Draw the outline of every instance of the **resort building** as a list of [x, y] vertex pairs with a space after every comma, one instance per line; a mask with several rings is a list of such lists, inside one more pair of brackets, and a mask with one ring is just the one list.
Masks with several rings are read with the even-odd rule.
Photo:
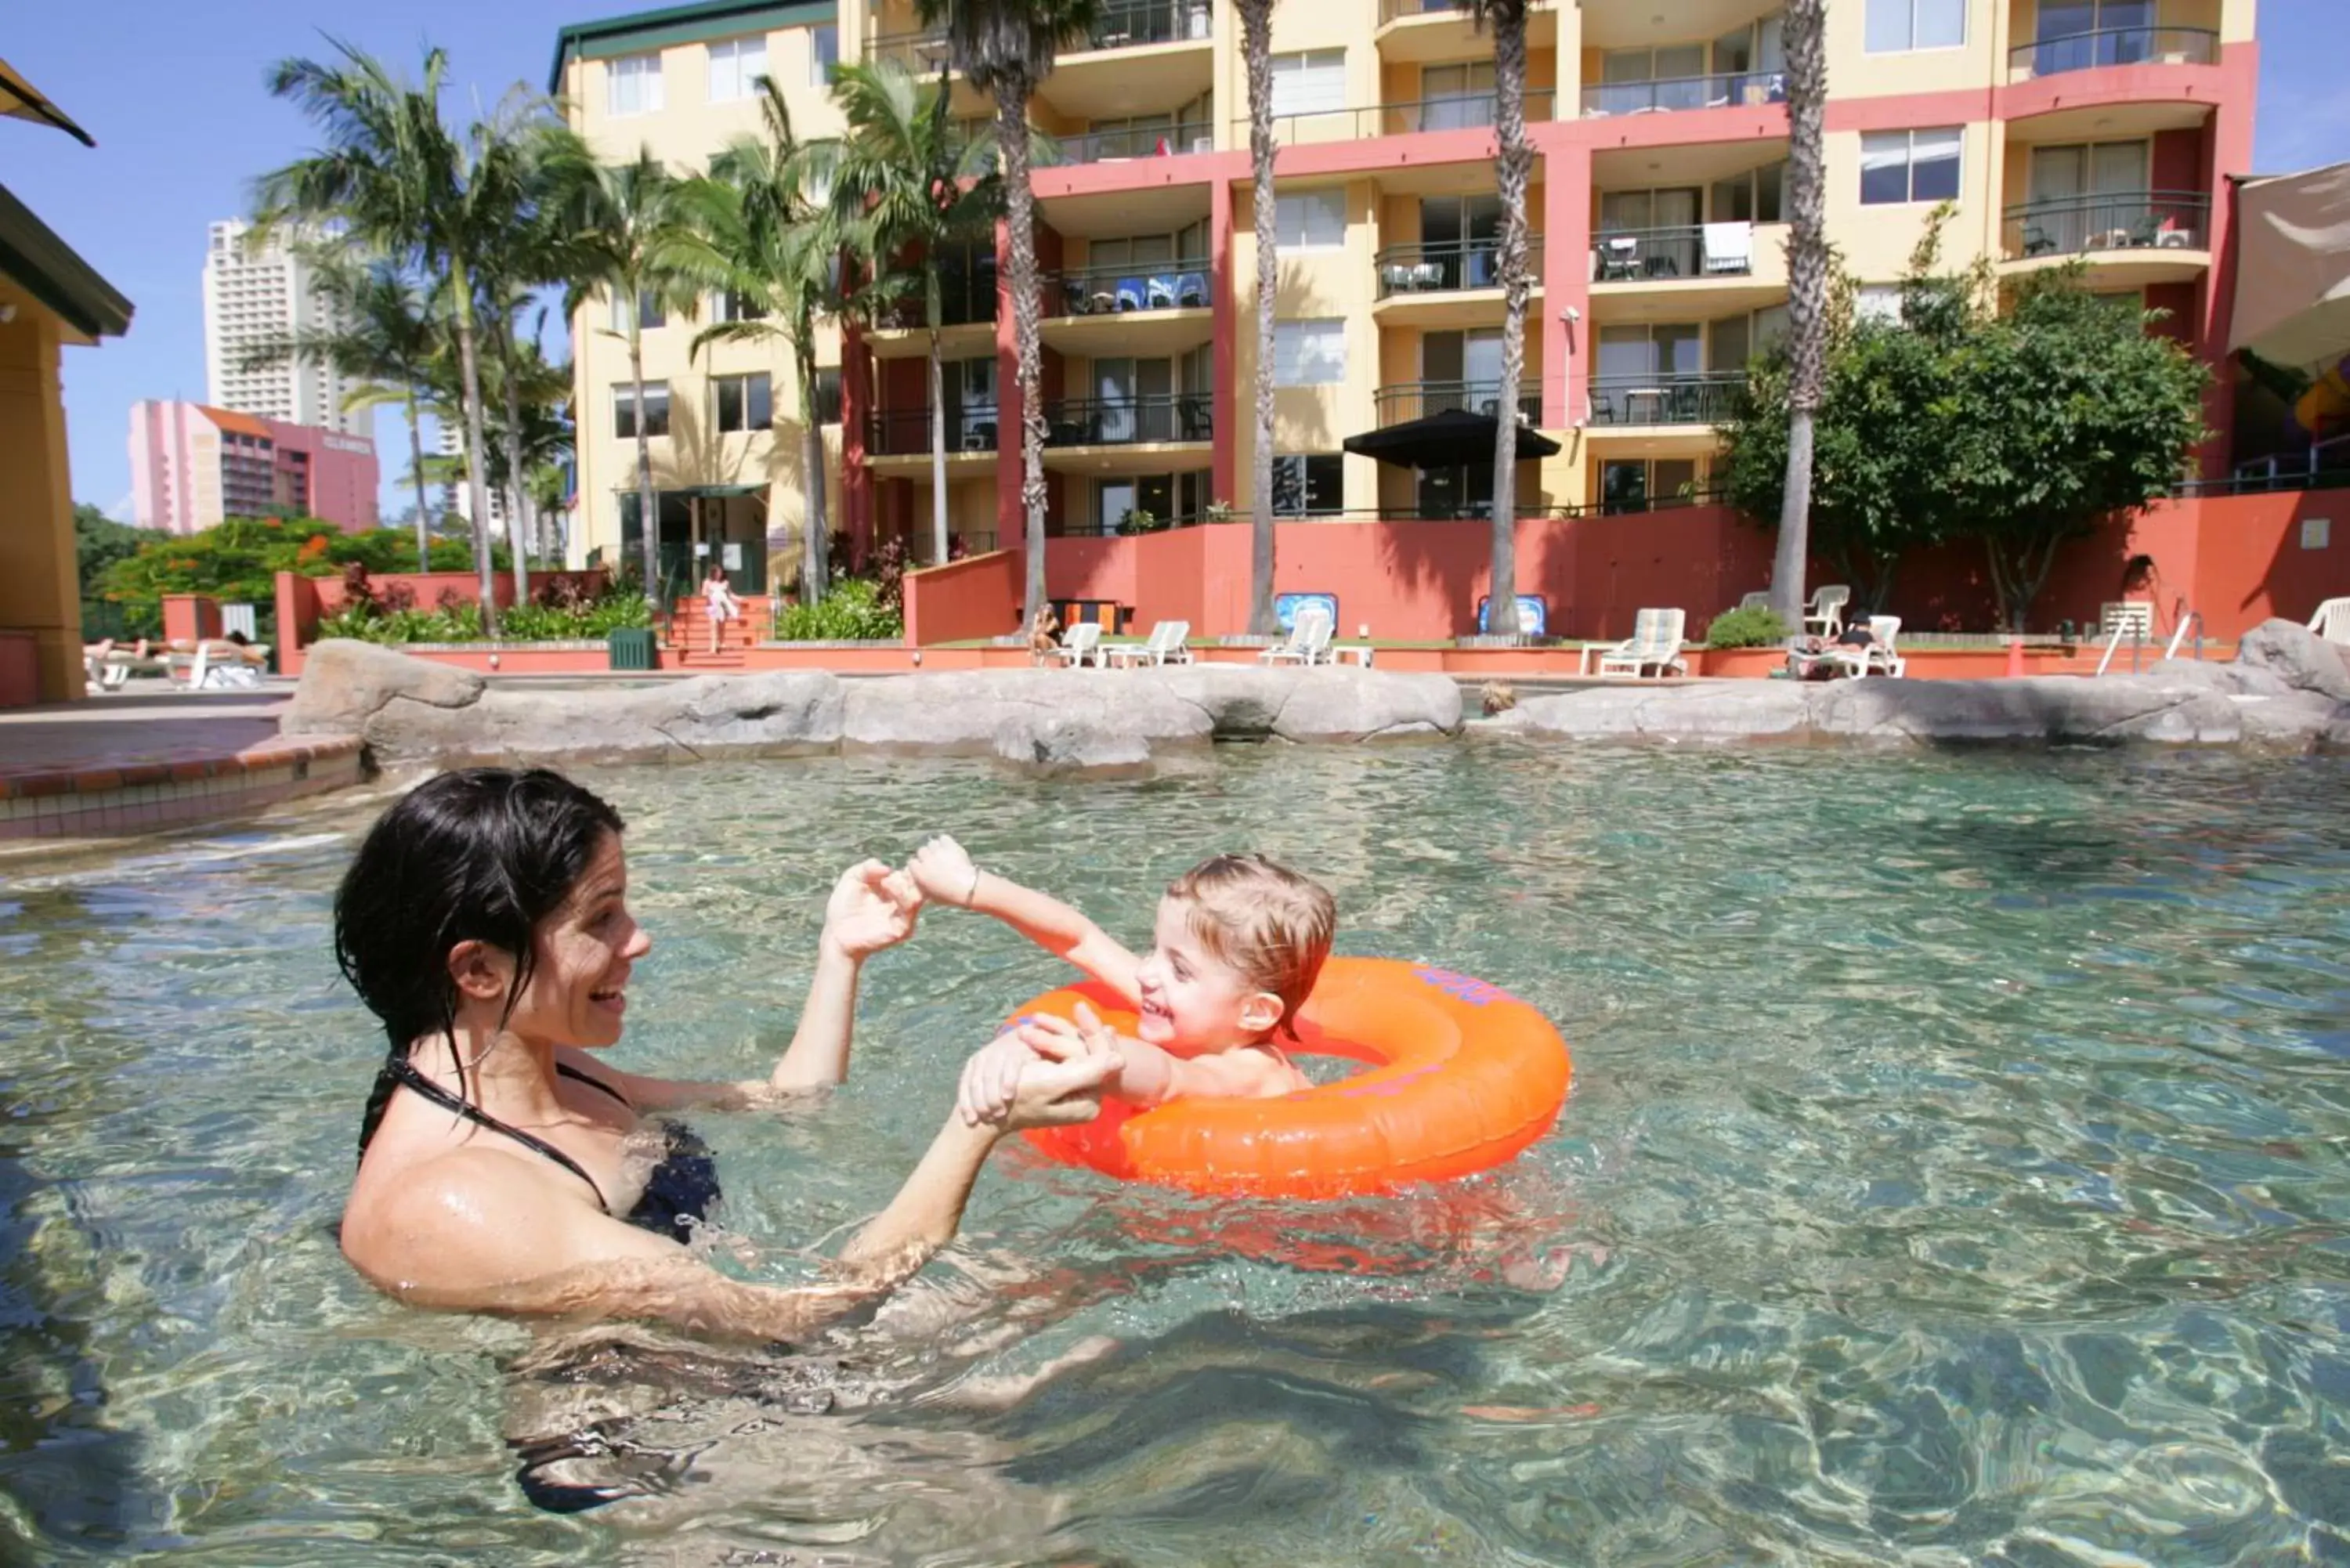
[[130, 446], [136, 521], [140, 526], [183, 535], [213, 527], [227, 518], [284, 514], [321, 518], [352, 533], [377, 527], [379, 468], [371, 441], [327, 430], [300, 426], [181, 400], [141, 400], [131, 408]]
[[[1049, 535], [1092, 535], [1249, 509], [1255, 356], [1274, 357], [1274, 507], [1295, 519], [1473, 516], [1491, 493], [1491, 445], [1419, 469], [1349, 453], [1347, 440], [1450, 410], [1526, 420], [1556, 452], [1520, 465], [1519, 504], [1557, 514], [1668, 507], [1707, 493], [1722, 417], [1751, 361], [1785, 321], [1787, 114], [1781, 19], [1773, 0], [1539, 0], [1533, 9], [1526, 112], [1535, 159], [1528, 207], [1533, 286], [1521, 385], [1501, 386], [1492, 39], [1446, 0], [1353, 0], [1275, 10], [1273, 29], [1280, 280], [1274, 339], [1256, 341], [1252, 176], [1240, 27], [1214, 0], [1110, 0], [1090, 38], [1065, 50], [1032, 107], [1058, 159], [1036, 172]], [[2249, 171], [2256, 65], [2252, 0], [1839, 0], [1828, 8], [1828, 232], [1867, 309], [1887, 309], [1929, 213], [1951, 202], [1944, 261], [1986, 257], [2006, 276], [2085, 257], [2095, 288], [2168, 310], [2164, 327], [2219, 367], [2229, 341], [2228, 176]], [[581, 553], [635, 547], [635, 421], [649, 428], [666, 544], [765, 541], [781, 559], [804, 514], [799, 396], [783, 340], [689, 356], [696, 321], [647, 320], [643, 405], [629, 390], [624, 346], [576, 322]], [[934, 75], [946, 60], [907, 0], [772, 5], [719, 0], [564, 28], [550, 82], [598, 152], [618, 161], [645, 147], [683, 172], [759, 126], [756, 79], [782, 83], [803, 138], [839, 129], [825, 80], [834, 59], [886, 57]], [[831, 524], [869, 541], [900, 535], [925, 557], [931, 518], [925, 334], [911, 324], [825, 336], [817, 358]], [[1017, 546], [1023, 529], [1012, 334], [997, 254], [936, 258], [948, 285], [945, 389], [952, 532], [968, 551]], [[992, 107], [955, 78], [953, 115], [977, 123]], [[2223, 367], [2207, 423], [2226, 431], [2230, 394]]]
[[291, 424], [320, 427], [355, 437], [372, 433], [372, 411], [346, 410], [343, 400], [360, 384], [314, 356], [258, 365], [248, 364], [248, 356], [306, 333], [333, 332], [339, 322], [335, 307], [317, 288], [316, 269], [300, 249], [301, 233], [279, 229], [261, 237], [242, 219], [211, 224], [203, 276], [208, 401], [215, 407]]

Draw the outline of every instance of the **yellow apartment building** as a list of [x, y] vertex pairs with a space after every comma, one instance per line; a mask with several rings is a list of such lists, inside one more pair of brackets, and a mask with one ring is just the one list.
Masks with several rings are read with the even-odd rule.
[[[1786, 116], [1780, 16], [1770, 0], [1545, 0], [1532, 12], [1527, 115], [1534, 152], [1524, 382], [1500, 386], [1492, 41], [1446, 0], [1344, 0], [1280, 6], [1274, 18], [1279, 289], [1275, 341], [1255, 341], [1253, 200], [1238, 23], [1218, 0], [1106, 0], [1091, 36], [1064, 53], [1032, 109], [1059, 159], [1036, 173], [1050, 535], [1091, 535], [1248, 508], [1255, 355], [1275, 356], [1275, 510], [1299, 517], [1473, 515], [1491, 494], [1491, 459], [1420, 471], [1345, 452], [1347, 437], [1451, 410], [1521, 413], [1560, 449], [1521, 465], [1520, 505], [1562, 513], [1669, 506], [1708, 490], [1720, 417], [1784, 317]], [[1986, 254], [2005, 273], [2086, 257], [2097, 287], [2170, 309], [2169, 329], [2216, 362], [2227, 339], [2227, 175], [2248, 171], [2257, 61], [2252, 0], [1835, 0], [1828, 9], [1827, 211], [1831, 243], [1864, 285], [1862, 309], [1887, 309], [1929, 212], [1950, 201], [1949, 260]], [[904, 0], [793, 5], [717, 0], [564, 28], [551, 83], [592, 145], [617, 161], [647, 147], [684, 172], [759, 123], [753, 80], [780, 81], [803, 136], [837, 130], [825, 79], [835, 59], [887, 57], [935, 75], [945, 53]], [[734, 346], [690, 360], [694, 323], [669, 320], [647, 333], [648, 401], [665, 546], [788, 558], [805, 510], [797, 392], [785, 348]], [[924, 554], [931, 515], [925, 334], [907, 327], [827, 334], [818, 360], [832, 522], [862, 541], [903, 535]], [[941, 258], [949, 281], [946, 392], [951, 528], [965, 549], [1019, 544], [1018, 410], [998, 255]], [[625, 351], [592, 309], [576, 324], [581, 555], [637, 537]], [[976, 120], [992, 107], [956, 78], [954, 113]]]

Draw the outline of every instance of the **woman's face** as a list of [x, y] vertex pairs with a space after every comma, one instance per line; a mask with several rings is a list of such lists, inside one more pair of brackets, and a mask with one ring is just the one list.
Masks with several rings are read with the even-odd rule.
[[620, 836], [603, 834], [585, 872], [575, 884], [564, 903], [541, 921], [535, 934], [535, 969], [507, 1027], [525, 1038], [583, 1047], [607, 1046], [618, 1043], [623, 1031], [627, 985], [634, 962], [650, 950], [651, 940], [626, 908], [627, 873]]

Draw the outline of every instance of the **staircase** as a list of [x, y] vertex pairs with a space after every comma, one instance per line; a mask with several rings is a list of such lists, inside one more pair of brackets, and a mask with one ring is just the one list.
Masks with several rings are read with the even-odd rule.
[[767, 638], [772, 620], [771, 600], [762, 597], [743, 597], [743, 618], [724, 623], [715, 655], [711, 652], [711, 628], [703, 598], [696, 595], [676, 600], [663, 641], [665, 665], [696, 673], [712, 673], [744, 670], [749, 648]]

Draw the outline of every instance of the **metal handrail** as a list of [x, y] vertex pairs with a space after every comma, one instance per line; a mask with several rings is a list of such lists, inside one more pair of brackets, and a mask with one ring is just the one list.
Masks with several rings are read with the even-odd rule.
[[2093, 193], [2031, 202], [2007, 207], [2002, 213], [2002, 249], [2010, 259], [2132, 248], [2207, 248], [2206, 227], [2210, 204], [2208, 195], [2191, 192], [2145, 190]]
[[2143, 26], [2089, 30], [2012, 47], [2009, 57], [2010, 71], [2027, 67], [2034, 78], [2090, 68], [2145, 64], [2214, 65], [2219, 57], [2219, 35], [2211, 29], [2168, 26]]
[[2175, 659], [2181, 642], [2186, 637], [2191, 625], [2194, 632], [2194, 659], [2199, 662], [2202, 657], [2203, 620], [2199, 611], [2189, 610], [2179, 620], [2165, 653], [2165, 659]]
[[[983, 254], [972, 259], [949, 254], [940, 271], [941, 304], [941, 328], [994, 323], [998, 310], [998, 283], [993, 255]], [[920, 290], [892, 301], [875, 322], [876, 328], [887, 330], [925, 329], [926, 302]]]
[[[1311, 111], [1275, 117], [1271, 127], [1275, 145], [1295, 145], [1301, 127], [1310, 124], [1324, 133], [1312, 140], [1367, 140], [1374, 137], [1448, 130], [1491, 129], [1494, 123], [1497, 99], [1489, 92], [1361, 107]], [[1552, 88], [1528, 88], [1523, 95], [1523, 117], [1530, 122], [1552, 119], [1557, 96]], [[1245, 116], [1233, 118], [1240, 145], [1245, 145], [1249, 123]]]
[[2126, 618], [2116, 623], [2095, 673], [2100, 678], [2106, 674], [2124, 637], [2128, 635], [2133, 640], [2133, 655], [2132, 674], [2139, 672], [2140, 655], [2146, 642], [2144, 623], [2134, 618]]
[[1058, 269], [1039, 275], [1039, 289], [1043, 310], [1055, 317], [1109, 315], [1151, 310], [1206, 307], [1211, 305], [1210, 264], [1204, 259], [1179, 262], [1163, 262]]
[[1783, 70], [1751, 70], [1673, 78], [1590, 84], [1581, 89], [1581, 113], [1585, 118], [1785, 102], [1787, 76]]
[[1213, 150], [1196, 146], [1200, 141], [1211, 141], [1213, 132], [1206, 122], [1192, 121], [1177, 124], [1138, 126], [1098, 130], [1055, 139], [1058, 165], [1076, 165], [1176, 155]]
[[1643, 425], [1719, 424], [1728, 418], [1736, 397], [1747, 381], [1747, 372], [1741, 370], [1594, 376], [1586, 387], [1594, 422]]
[[[1491, 414], [1497, 413], [1503, 387], [1499, 379], [1434, 379], [1383, 385], [1375, 389], [1376, 424], [1382, 427], [1443, 412], [1460, 410]], [[1529, 377], [1521, 380], [1516, 405], [1520, 417], [1530, 421], [1540, 419], [1540, 379]]]
[[1752, 223], [1748, 223], [1749, 239], [1745, 254], [1724, 265], [1723, 259], [1710, 255], [1705, 245], [1706, 228], [1724, 225], [1688, 224], [1630, 230], [1603, 230], [1593, 238], [1592, 252], [1598, 260], [1596, 282], [1634, 281], [1711, 275], [1742, 275], [1752, 272]]
[[1206, 393], [1135, 395], [1130, 398], [1062, 399], [1046, 403], [1047, 446], [1113, 445], [1211, 441], [1213, 438], [1213, 398]]
[[[1374, 257], [1377, 297], [1385, 298], [1393, 295], [1499, 287], [1499, 238], [1493, 237], [1454, 241], [1395, 244], [1382, 247]], [[1527, 275], [1538, 283], [1543, 276], [1541, 236], [1530, 234], [1526, 242]]]
[[[1471, 9], [1467, 0], [1381, 0], [1378, 22], [1380, 26], [1406, 17], [1440, 15], [1451, 15], [1466, 18]], [[1556, 0], [1530, 0], [1526, 9], [1532, 11], [1549, 9]]]
[[[866, 452], [870, 456], [928, 456], [932, 449], [930, 409], [875, 410], [868, 418]], [[986, 405], [967, 405], [948, 414], [944, 421], [945, 448], [948, 456], [977, 452], [992, 454], [998, 451], [1000, 426], [997, 408]]]

